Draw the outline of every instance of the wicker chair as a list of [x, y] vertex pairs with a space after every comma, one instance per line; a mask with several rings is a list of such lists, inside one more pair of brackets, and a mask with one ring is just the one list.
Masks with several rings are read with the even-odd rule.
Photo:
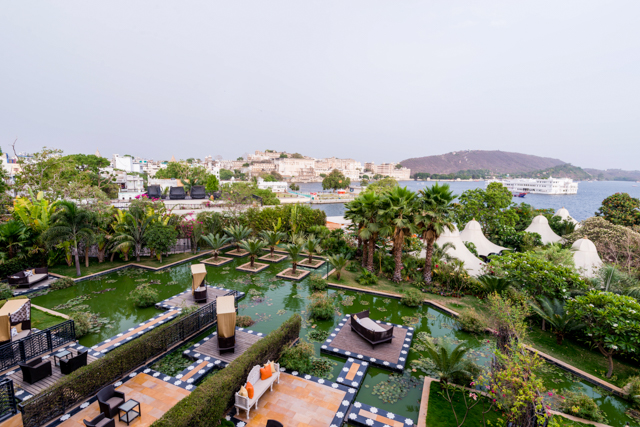
[[[48, 279], [48, 267], [43, 267], [39, 268], [29, 269], [19, 272], [7, 277], [9, 285], [20, 287], [30, 287], [35, 284], [41, 281]], [[27, 271], [31, 271], [34, 273], [28, 277], [26, 274]]]
[[60, 369], [62, 374], [67, 375], [71, 374], [71, 373], [80, 368], [87, 365], [88, 349], [86, 351], [79, 353], [74, 357], [67, 360], [63, 359], [60, 360]]
[[43, 361], [41, 357], [39, 357], [27, 363], [19, 363], [23, 376], [23, 380], [29, 384], [33, 384], [47, 377], [52, 375], [52, 371], [51, 360], [47, 360]]
[[149, 185], [147, 189], [147, 196], [150, 198], [162, 199], [162, 191], [160, 185]]
[[192, 199], [202, 199], [206, 198], [206, 193], [205, 186], [199, 185], [192, 186], [192, 187], [190, 191], [190, 195]]
[[100, 410], [106, 417], [111, 418], [115, 417], [119, 412], [119, 408], [125, 401], [125, 394], [121, 392], [115, 390], [115, 388], [112, 384], [100, 390], [97, 395], [97, 399], [99, 403]]
[[375, 345], [387, 342], [391, 342], [393, 338], [393, 326], [378, 324], [369, 318], [369, 310], [365, 310], [365, 311], [351, 315], [350, 326], [351, 324], [351, 330], [360, 335], [363, 339], [371, 344], [374, 349]]
[[172, 200], [182, 200], [186, 198], [184, 187], [171, 187], [170, 190], [169, 195], [169, 199]]
[[85, 420], [83, 420], [85, 426], [90, 427], [115, 427], [115, 421], [112, 419], [108, 418], [102, 413], [101, 412], [98, 416], [93, 419], [89, 421]]

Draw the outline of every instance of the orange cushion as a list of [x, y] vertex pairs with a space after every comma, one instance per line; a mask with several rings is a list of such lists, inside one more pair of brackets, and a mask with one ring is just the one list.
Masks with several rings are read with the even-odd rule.
[[272, 375], [270, 366], [267, 368], [261, 368], [260, 371], [261, 376], [261, 380], [265, 380], [269, 378]]
[[253, 385], [249, 382], [247, 382], [246, 387], [245, 387], [248, 393], [249, 400], [250, 399], [252, 399], [254, 395], [254, 389]]
[[272, 375], [274, 373], [274, 369], [273, 371], [271, 363], [269, 360], [264, 366], [264, 368], [269, 370]]

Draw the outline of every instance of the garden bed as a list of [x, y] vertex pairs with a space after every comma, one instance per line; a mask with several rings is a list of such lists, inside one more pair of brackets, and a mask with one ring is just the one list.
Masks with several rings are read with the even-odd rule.
[[320, 259], [313, 259], [311, 263], [308, 262], [308, 259], [305, 259], [305, 260], [298, 263], [299, 266], [301, 266], [309, 268], [316, 269], [320, 267], [325, 264], [325, 261]]
[[207, 265], [218, 266], [224, 265], [229, 263], [233, 261], [233, 258], [220, 257], [216, 260], [212, 257], [204, 260], [201, 262]]
[[287, 255], [278, 254], [274, 253], [273, 257], [269, 254], [258, 258], [258, 260], [273, 263], [278, 263], [286, 259], [287, 259]]
[[268, 264], [258, 263], [254, 262], [254, 266], [252, 268], [250, 262], [237, 266], [235, 270], [242, 271], [253, 273], [258, 273], [268, 268], [269, 268], [270, 264]]
[[303, 279], [311, 273], [310, 271], [302, 270], [298, 269], [294, 275], [292, 267], [287, 269], [279, 273], [276, 277], [283, 279], [293, 280], [294, 281], [298, 281]]

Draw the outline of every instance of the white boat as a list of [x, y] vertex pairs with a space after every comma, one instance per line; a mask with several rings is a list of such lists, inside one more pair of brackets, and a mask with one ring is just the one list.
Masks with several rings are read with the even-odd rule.
[[578, 183], [569, 178], [550, 178], [546, 179], [528, 179], [520, 178], [499, 180], [495, 179], [485, 181], [486, 186], [493, 182], [498, 182], [504, 185], [510, 191], [515, 194], [525, 193], [532, 194], [564, 195], [577, 194], [578, 188]]

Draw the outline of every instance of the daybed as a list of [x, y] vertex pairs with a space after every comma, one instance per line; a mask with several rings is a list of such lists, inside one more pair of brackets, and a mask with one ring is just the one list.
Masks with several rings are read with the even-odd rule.
[[79, 352], [76, 356], [71, 358], [67, 360], [62, 358], [60, 361], [60, 369], [62, 374], [67, 375], [71, 374], [71, 373], [80, 368], [87, 365], [88, 349], [83, 352]]
[[30, 269], [23, 271], [17, 273], [8, 277], [8, 284], [20, 287], [30, 287], [35, 284], [48, 278], [48, 267], [43, 267], [39, 268]]
[[206, 267], [204, 264], [191, 264], [192, 278], [192, 294], [196, 303], [206, 303], [208, 295], [207, 287], [205, 279], [207, 274]]
[[0, 309], [0, 344], [3, 344], [21, 339], [29, 335], [31, 331], [31, 301], [27, 298], [22, 299], [8, 300]]
[[172, 200], [185, 199], [185, 194], [184, 187], [177, 186], [179, 187], [170, 187], [169, 197], [171, 201]]
[[147, 189], [147, 196], [150, 198], [162, 199], [162, 191], [160, 185], [149, 185]]
[[119, 408], [125, 401], [125, 394], [121, 392], [115, 390], [115, 388], [112, 384], [100, 390], [97, 395], [97, 399], [99, 403], [100, 410], [106, 417], [111, 418], [115, 417], [119, 412]]
[[206, 198], [206, 193], [205, 186], [199, 185], [192, 186], [192, 187], [190, 191], [190, 195], [192, 199], [202, 199]]
[[93, 419], [89, 421], [85, 420], [83, 420], [84, 424], [88, 427], [115, 427], [115, 421], [112, 419], [106, 418], [104, 414], [100, 413], [98, 416]]
[[47, 360], [43, 361], [41, 357], [39, 357], [29, 362], [23, 363], [18, 364], [21, 369], [23, 376], [23, 380], [29, 384], [33, 384], [47, 377], [52, 375], [52, 371], [51, 360]]
[[250, 383], [253, 387], [254, 393], [252, 398], [241, 396], [239, 391], [235, 393], [235, 406], [238, 411], [241, 409], [246, 410], [248, 420], [250, 416], [250, 409], [253, 407], [257, 408], [259, 399], [269, 388], [272, 392], [274, 382], [277, 381], [279, 384], [280, 369], [280, 365], [274, 362], [275, 370], [272, 370], [271, 376], [263, 380], [262, 381], [260, 372], [261, 366], [257, 365], [252, 368], [247, 379], [247, 383]]
[[379, 324], [369, 318], [369, 310], [364, 311], [351, 315], [351, 329], [365, 340], [371, 344], [374, 349], [375, 345], [387, 342], [391, 342], [393, 338], [393, 326]]
[[216, 302], [218, 348], [220, 353], [227, 351], [235, 352], [235, 335], [236, 319], [235, 298], [232, 294], [227, 296], [217, 297]]

